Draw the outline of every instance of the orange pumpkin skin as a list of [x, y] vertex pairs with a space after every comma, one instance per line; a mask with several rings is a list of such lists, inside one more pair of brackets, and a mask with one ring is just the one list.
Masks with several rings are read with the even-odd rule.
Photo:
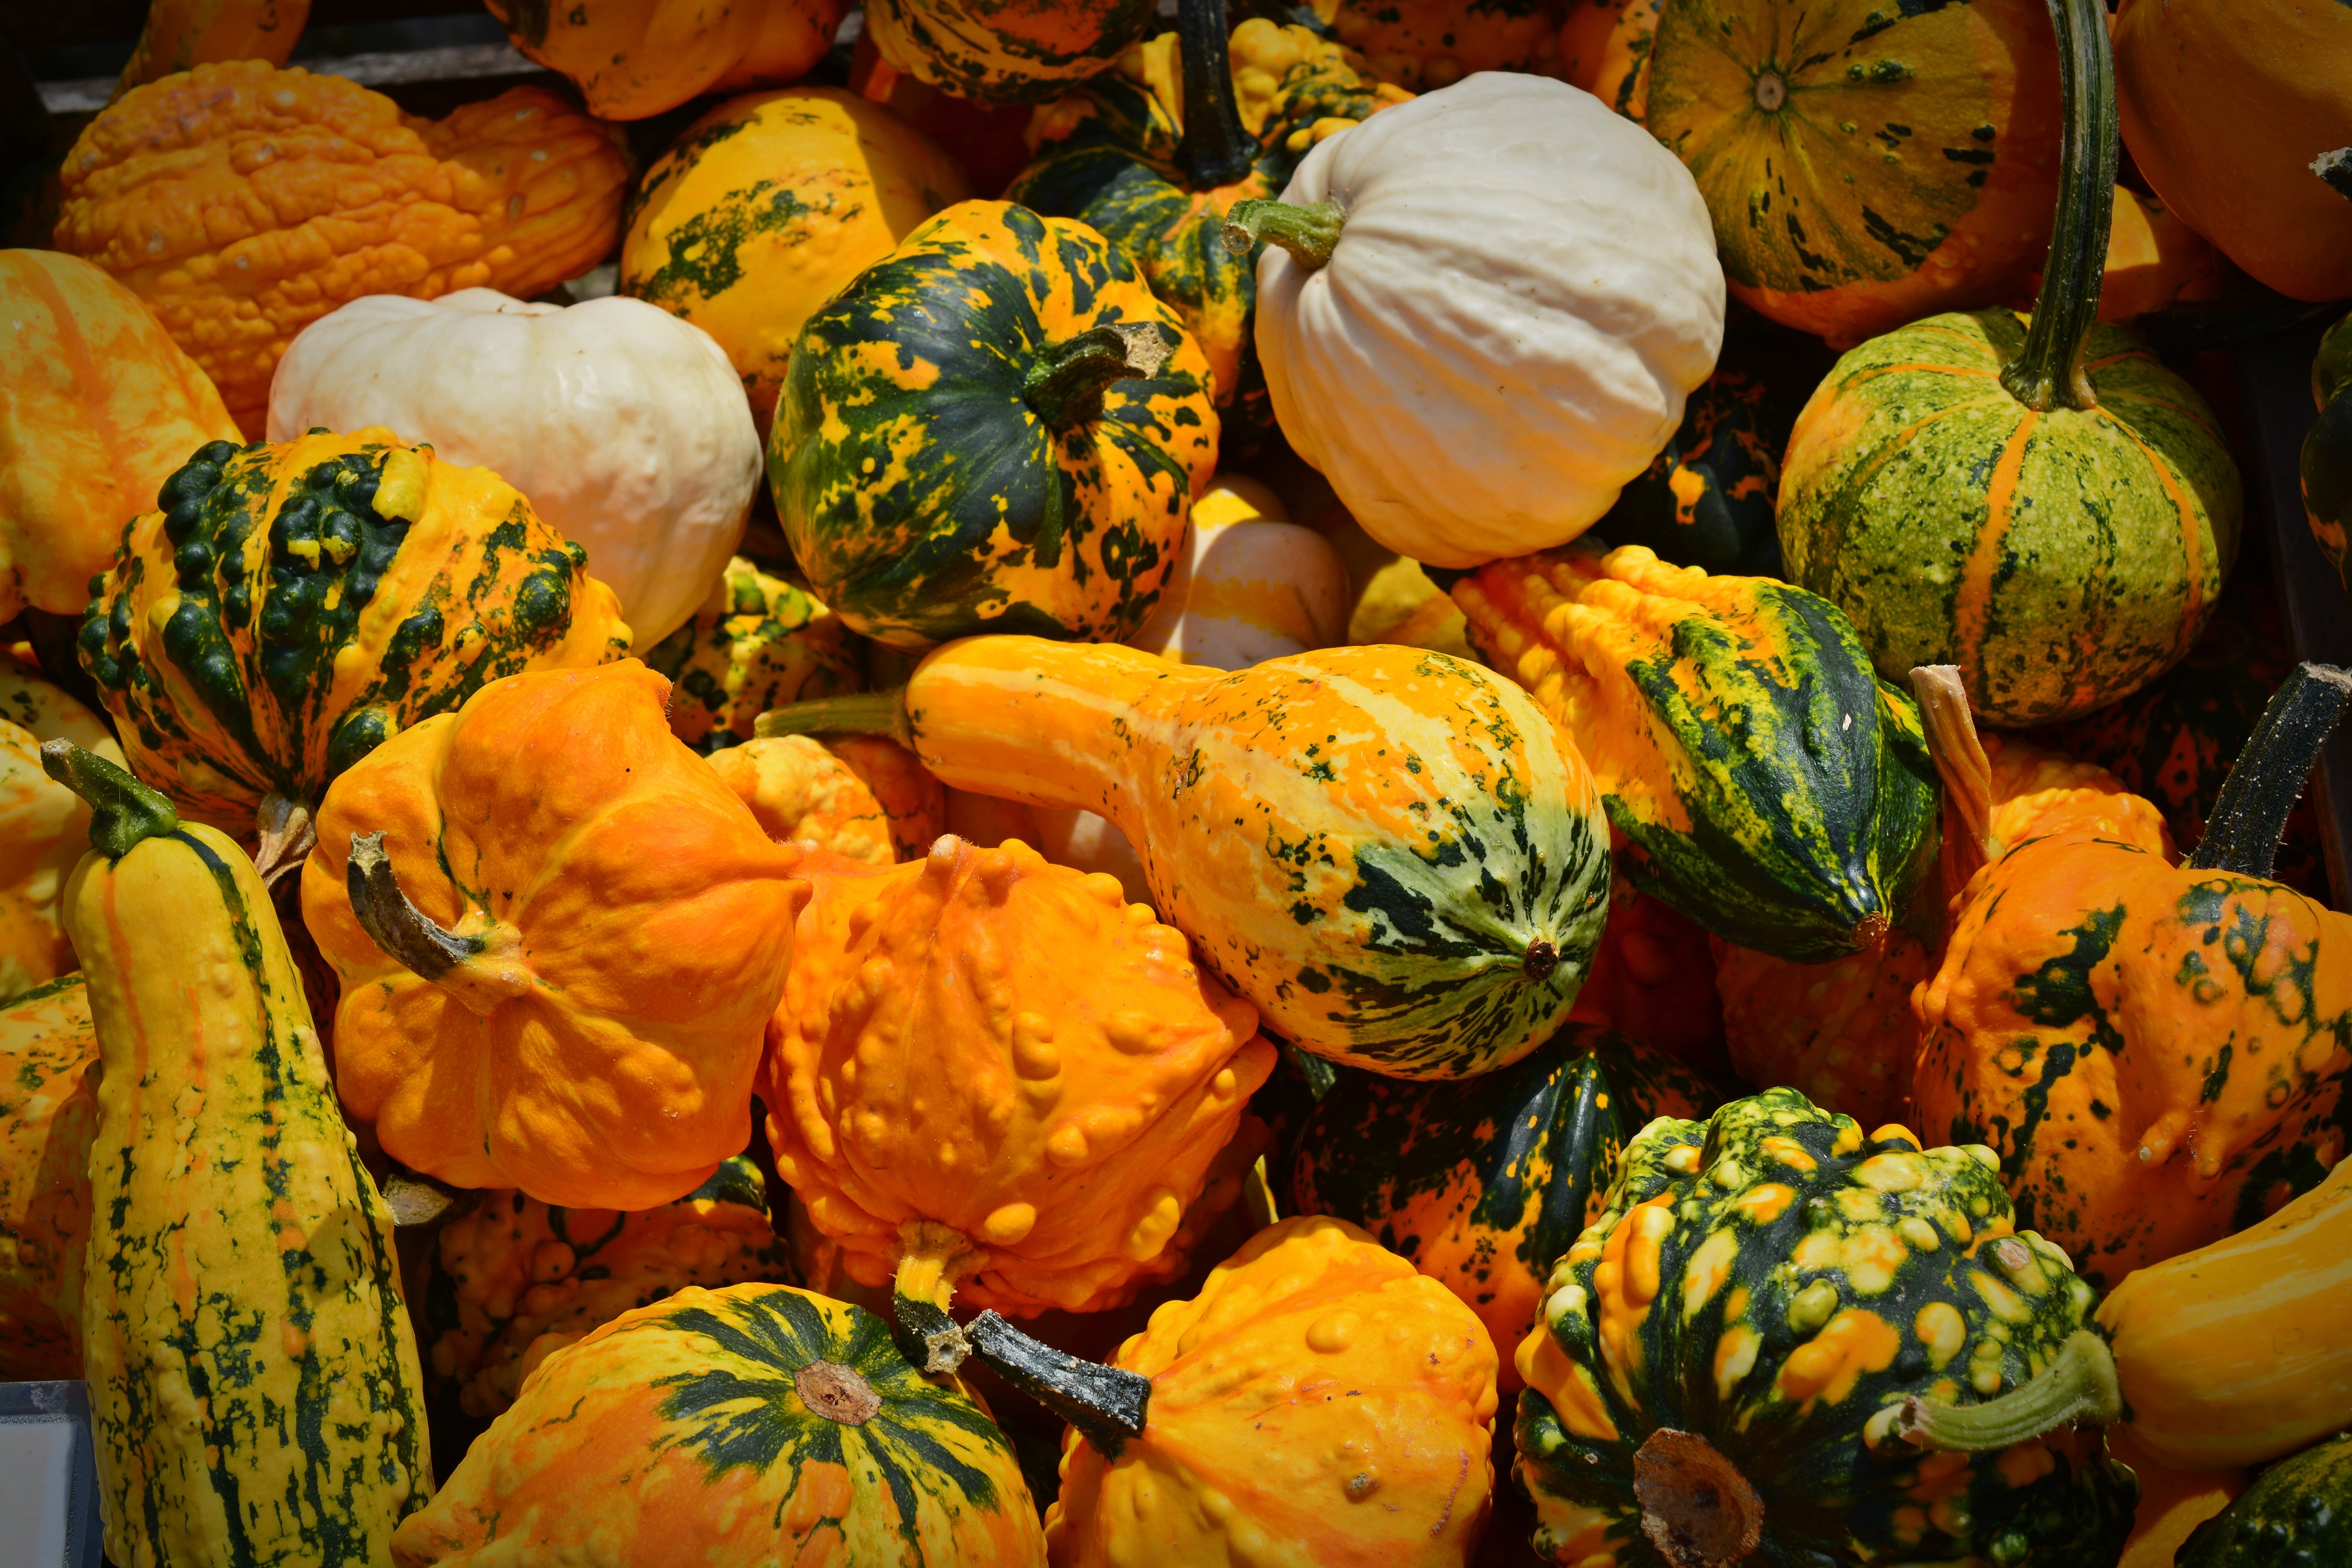
[[67, 879], [89, 847], [89, 809], [77, 795], [45, 773], [38, 749], [46, 740], [64, 739], [120, 765], [123, 753], [98, 715], [7, 654], [0, 653], [0, 1004], [79, 967], [63, 926], [60, 903]]
[[311, 8], [310, 0], [152, 0], [142, 33], [116, 89], [116, 96], [173, 72], [184, 71], [200, 63], [255, 59], [283, 66], [299, 40]]
[[1253, 1009], [1197, 969], [1183, 935], [1125, 900], [1115, 879], [1052, 866], [1019, 841], [986, 851], [943, 836], [923, 859], [880, 871], [816, 856], [808, 864], [815, 892], [794, 936], [794, 958], [760, 1089], [778, 1170], [804, 1205], [811, 1223], [842, 1247], [841, 1267], [861, 1285], [888, 1283], [916, 1225], [947, 1226], [968, 1249], [954, 1267], [961, 1302], [1016, 1313], [1113, 1308], [1183, 1268], [1178, 1226], [1275, 1058]]
[[1586, 980], [1567, 1019], [1612, 1029], [1685, 1062], [1718, 1069], [1722, 1063], [1727, 1005], [1722, 995], [1713, 938], [1695, 923], [1618, 875], [1612, 879], [1606, 922]]
[[[319, 845], [303, 869], [303, 918], [343, 984], [334, 1036], [341, 1102], [395, 1160], [457, 1186], [507, 1186], [567, 1207], [647, 1208], [682, 1196], [750, 1141], [749, 1100], [764, 1027], [791, 960], [793, 919], [806, 887], [793, 877], [800, 852], [773, 843], [706, 763], [671, 735], [662, 709], [668, 683], [634, 660], [603, 668], [511, 676], [394, 738], [339, 778], [318, 812]], [[425, 917], [483, 945], [431, 983], [379, 949], [354, 912], [345, 874], [353, 835], [379, 832], [401, 889]]]
[[587, 0], [587, 4], [530, 4], [529, 0], [489, 0], [488, 7], [521, 54], [572, 80], [591, 114], [605, 120], [630, 121], [661, 113], [701, 94], [788, 84], [805, 75], [828, 51], [845, 6], [843, 0], [740, 0], [715, 6], [698, 0]]
[[158, 488], [192, 451], [212, 440], [239, 438], [238, 429], [211, 383], [131, 292], [90, 263], [53, 250], [0, 250], [0, 318], [10, 326], [0, 343], [0, 622], [29, 606], [58, 614], [77, 613], [87, 599], [89, 579], [106, 569], [124, 522], [152, 506]]
[[477, 285], [527, 298], [588, 268], [613, 246], [628, 173], [615, 131], [576, 112], [542, 89], [517, 89], [436, 123], [403, 116], [392, 100], [343, 79], [247, 60], [201, 65], [133, 89], [87, 125], [65, 160], [57, 247], [91, 260], [131, 289], [213, 381], [239, 427], [255, 439], [264, 433], [270, 376], [288, 342], [307, 324], [361, 294], [393, 293], [427, 299]]
[[711, 753], [709, 763], [720, 778], [750, 808], [764, 832], [774, 841], [816, 847], [866, 865], [886, 866], [898, 862], [885, 808], [856, 772], [817, 742], [803, 735], [754, 741]]
[[88, 1165], [99, 1114], [89, 1070], [98, 1060], [98, 1045], [82, 977], [77, 973], [0, 1006], [0, 1380], [73, 1379], [80, 1376], [79, 1317], [90, 1199]]
[[1484, 1324], [1449, 1290], [1342, 1220], [1309, 1215], [1270, 1225], [1212, 1273], [1197, 1297], [1159, 1307], [1146, 1330], [1123, 1344], [1113, 1363], [1152, 1379], [1148, 1426], [1111, 1460], [1072, 1431], [1065, 1440], [1060, 1496], [1046, 1514], [1047, 1557], [1054, 1568], [1099, 1568], [1133, 1563], [1313, 1563], [1320, 1568], [1433, 1568], [1467, 1563], [1476, 1550], [1492, 1500], [1491, 1435], [1497, 1357]]
[[912, 752], [892, 741], [878, 737], [835, 736], [823, 743], [871, 792], [884, 812], [896, 858], [903, 861], [920, 858], [943, 831], [947, 831], [948, 791]]

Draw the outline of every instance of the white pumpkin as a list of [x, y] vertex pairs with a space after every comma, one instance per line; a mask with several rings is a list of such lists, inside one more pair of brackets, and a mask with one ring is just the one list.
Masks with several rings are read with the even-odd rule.
[[384, 295], [361, 297], [315, 321], [294, 339], [275, 372], [268, 416], [268, 440], [286, 441], [316, 426], [341, 431], [386, 425], [408, 440], [430, 442], [444, 459], [491, 468], [521, 491], [545, 521], [587, 549], [591, 572], [614, 588], [640, 649], [651, 647], [694, 615], [740, 543], [761, 471], [761, 451], [744, 390], [724, 353], [701, 329], [635, 298], [607, 297], [564, 307], [521, 302], [489, 289], [467, 289], [427, 301]]
[[1256, 342], [1282, 431], [1376, 541], [1429, 565], [1465, 568], [1567, 542], [1589, 528], [1663, 447], [1680, 422], [1685, 395], [1711, 374], [1722, 338], [1726, 290], [1706, 206], [1680, 160], [1590, 94], [1546, 77], [1488, 71], [1389, 109], [1323, 141], [1305, 158], [1278, 204], [1237, 203], [1229, 237], [1268, 238], [1257, 268]]
[[1347, 569], [1330, 544], [1315, 530], [1289, 522], [1281, 502], [1266, 486], [1247, 478], [1219, 475], [1192, 509], [1184, 548], [1162, 592], [1155, 615], [1127, 644], [1179, 662], [1228, 669], [1345, 643], [1350, 595]]

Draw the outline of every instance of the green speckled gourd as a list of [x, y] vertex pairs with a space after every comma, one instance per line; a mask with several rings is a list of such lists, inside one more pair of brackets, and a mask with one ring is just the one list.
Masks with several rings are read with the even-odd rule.
[[2059, 1426], [1983, 1454], [1920, 1450], [1897, 1432], [1907, 1400], [1969, 1405], [2027, 1381], [2084, 1327], [2095, 1295], [2054, 1246], [2012, 1228], [2010, 1205], [1989, 1150], [1922, 1147], [1903, 1127], [1865, 1131], [1782, 1088], [1722, 1106], [1706, 1123], [1659, 1119], [1629, 1144], [1601, 1219], [1579, 1237], [1550, 1277], [1543, 1325], [1519, 1347], [1518, 1474], [1538, 1505], [1537, 1551], [1580, 1568], [1694, 1568], [1714, 1563], [1956, 1564], [2078, 1568], [2114, 1563], [2131, 1525], [2137, 1485], [2092, 1432]]
[[2179, 1549], [2174, 1562], [2178, 1568], [2339, 1568], [2352, 1561], [2352, 1433], [2327, 1440], [2268, 1466], [2223, 1511], [2197, 1527]]
[[1784, 459], [1778, 528], [1790, 578], [1835, 602], [1851, 616], [1882, 676], [1900, 680], [1916, 666], [1958, 665], [1977, 716], [1997, 725], [2029, 725], [2067, 719], [2125, 697], [2184, 658], [2209, 619], [2236, 554], [2242, 502], [2240, 475], [2204, 400], [2127, 331], [2095, 322], [2115, 190], [2116, 121], [2105, 8], [2093, 0], [2053, 3], [2065, 109], [2058, 216], [2041, 295], [2030, 320], [2004, 309], [1936, 315], [1864, 343], [1843, 357], [1801, 413]]
[[[1599, 1217], [1622, 1148], [1654, 1117], [1706, 1115], [1727, 1098], [1726, 1092], [1676, 1058], [1610, 1030], [1575, 1024], [1510, 1067], [1453, 1084], [1412, 1083], [1360, 1073], [1345, 1074], [1320, 1100], [1296, 1139], [1289, 1213], [1329, 1215], [1351, 1222], [1451, 1289], [1478, 1314], [1499, 1350], [1517, 1346], [1535, 1325], [1550, 1268], [1585, 1226]], [[1497, 1385], [1507, 1394], [1519, 1387], [1515, 1370], [1504, 1367]]]
[[210, 443], [164, 482], [159, 509], [128, 523], [112, 568], [98, 582], [79, 635], [79, 657], [115, 721], [133, 771], [192, 818], [247, 835], [267, 796], [314, 807], [331, 779], [404, 727], [457, 705], [486, 682], [520, 670], [592, 665], [627, 654], [630, 637], [611, 588], [587, 575], [584, 552], [540, 521], [520, 494], [489, 470], [453, 465], [380, 427], [345, 435], [317, 431], [279, 445]]
[[215, 829], [181, 824], [165, 798], [93, 754], [54, 741], [44, 745], [44, 766], [92, 805], [91, 846], [67, 889], [64, 921], [84, 965], [100, 1058], [80, 1324], [108, 1556], [122, 1568], [246, 1564], [303, 1568], [380, 1568], [400, 1520], [423, 1503], [432, 1486], [421, 1371], [400, 1284], [391, 1216], [344, 1121], [284, 934], [249, 856]]
[[2352, 315], [2346, 316], [2325, 334], [2314, 364], [2312, 384], [2319, 413], [2300, 450], [2300, 490], [2314, 537], [2336, 569], [2348, 594], [2352, 592], [2352, 539], [2347, 539], [2347, 529], [2352, 529]]
[[1036, 121], [1039, 155], [1005, 193], [1039, 213], [1082, 220], [1129, 252], [1156, 296], [1174, 307], [1209, 357], [1228, 458], [1255, 447], [1274, 428], [1270, 401], [1254, 346], [1255, 260], [1230, 252], [1221, 237], [1225, 215], [1237, 200], [1279, 197], [1307, 151], [1325, 137], [1411, 94], [1376, 80], [1361, 56], [1304, 27], [1252, 16], [1225, 37], [1221, 26], [1224, 7], [1189, 1], [1179, 10], [1179, 27], [1129, 51], [1118, 67], [1045, 110]]
[[860, 690], [865, 681], [843, 625], [813, 595], [740, 556], [732, 559], [706, 603], [691, 620], [644, 654], [644, 662], [673, 681], [668, 710], [672, 730], [684, 742], [707, 754], [752, 739], [752, 723], [761, 712], [797, 700]]
[[809, 320], [794, 349], [771, 434], [767, 472], [785, 535], [816, 594], [855, 631], [908, 652], [983, 631], [1114, 642], [1140, 629], [1173, 567], [1192, 502], [1215, 468], [1219, 430], [1206, 359], [1174, 311], [1153, 297], [1126, 251], [1083, 225], [1003, 202], [964, 202], [929, 220]]

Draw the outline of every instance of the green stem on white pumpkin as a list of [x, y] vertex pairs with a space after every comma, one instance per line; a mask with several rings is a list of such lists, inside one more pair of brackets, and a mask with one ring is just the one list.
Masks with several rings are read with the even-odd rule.
[[1045, 349], [1027, 374], [1023, 391], [1024, 402], [1049, 429], [1061, 431], [1097, 416], [1104, 392], [1116, 382], [1155, 377], [1175, 347], [1168, 330], [1159, 322], [1109, 322]]
[[2339, 195], [2352, 200], [2352, 146], [2324, 153], [2310, 164], [2311, 171]]
[[2187, 862], [2189, 868], [2269, 879], [2288, 815], [2305, 786], [2323, 744], [2352, 698], [2352, 673], [2335, 667], [2300, 663], [2271, 699], [2223, 783], [2201, 841]]
[[2097, 403], [2083, 363], [2084, 345], [2096, 321], [2112, 216], [2118, 144], [2114, 66], [2105, 6], [2097, 0], [2048, 0], [2057, 38], [2063, 113], [2059, 202], [2042, 281], [2021, 354], [2000, 369], [2001, 384], [2021, 402], [2037, 410], [2094, 408]]
[[40, 750], [44, 773], [84, 801], [92, 810], [89, 839], [94, 850], [117, 860], [141, 841], [174, 832], [180, 825], [175, 809], [166, 797], [138, 781], [128, 771], [61, 738], [43, 742]]
[[1328, 265], [1339, 239], [1346, 216], [1339, 203], [1329, 200], [1300, 205], [1265, 199], [1253, 199], [1236, 203], [1228, 214], [1221, 237], [1227, 249], [1235, 255], [1247, 254], [1262, 241], [1277, 244], [1310, 272]]
[[1972, 1453], [1998, 1451], [2070, 1424], [2112, 1425], [2123, 1417], [2123, 1401], [2114, 1356], [2105, 1339], [2093, 1330], [2078, 1329], [2068, 1338], [2043, 1371], [2010, 1392], [1976, 1405], [1962, 1406], [1927, 1402], [1916, 1395], [1906, 1398], [1895, 1423], [1895, 1434], [1919, 1448]]
[[763, 739], [794, 735], [856, 735], [887, 737], [911, 751], [916, 747], [906, 703], [907, 688], [900, 686], [885, 690], [808, 700], [759, 714], [754, 722], [754, 738]]
[[1238, 182], [1249, 174], [1257, 148], [1241, 119], [1234, 89], [1224, 0], [1179, 0], [1177, 30], [1181, 72], [1183, 125], [1175, 160], [1193, 186], [1204, 190]]

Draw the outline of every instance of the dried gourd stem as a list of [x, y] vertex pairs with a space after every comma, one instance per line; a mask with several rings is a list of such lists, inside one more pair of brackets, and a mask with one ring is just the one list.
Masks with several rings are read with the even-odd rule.
[[1750, 1557], [1759, 1544], [1765, 1509], [1759, 1494], [1735, 1465], [1698, 1434], [1662, 1427], [1650, 1435], [1634, 1456], [1634, 1492], [1642, 1509], [1642, 1529], [1651, 1542], [1674, 1568], [1727, 1568]]
[[421, 978], [436, 982], [482, 951], [482, 943], [453, 934], [417, 910], [399, 887], [383, 844], [383, 833], [352, 835], [346, 877], [348, 896], [360, 924], [381, 949]]
[[2221, 788], [2202, 840], [2186, 863], [2190, 869], [2223, 870], [2252, 877], [2270, 878], [2289, 814], [2306, 784], [2323, 744], [2352, 697], [2352, 674], [2336, 667], [2305, 663], [2298, 665], [2271, 699]]
[[59, 738], [44, 742], [40, 748], [44, 773], [84, 801], [91, 809], [89, 841], [94, 850], [118, 859], [141, 841], [176, 831], [180, 823], [168, 798], [136, 780], [130, 773], [104, 758]]
[[2352, 200], [2352, 146], [2322, 153], [2309, 166], [2311, 171], [2339, 195]]
[[1908, 679], [1918, 702], [1927, 745], [1944, 787], [1945, 831], [1945, 872], [1948, 893], [1958, 894], [1978, 869], [1999, 854], [2000, 847], [1990, 833], [1993, 808], [1990, 763], [1976, 730], [1959, 668], [1954, 666], [1915, 667]]
[[299, 869], [317, 843], [314, 816], [307, 805], [274, 791], [264, 797], [257, 813], [257, 847], [254, 857], [256, 867], [265, 888], [272, 887], [286, 875]]
[[1345, 221], [1344, 210], [1335, 200], [1298, 205], [1265, 199], [1252, 199], [1234, 204], [1221, 235], [1227, 251], [1236, 255], [1248, 255], [1262, 241], [1276, 244], [1309, 270], [1318, 270], [1329, 262], [1339, 242]]
[[381, 1192], [396, 1228], [413, 1228], [435, 1225], [471, 1210], [478, 1201], [478, 1193], [452, 1187], [432, 1177], [394, 1163], [382, 1184]]
[[1179, 0], [1177, 26], [1182, 90], [1182, 130], [1175, 159], [1195, 188], [1208, 189], [1238, 182], [1249, 174], [1257, 147], [1243, 123], [1234, 96], [1224, 0]]
[[2017, 400], [2036, 410], [2097, 405], [2083, 362], [2083, 348], [2096, 320], [2111, 223], [2118, 147], [2114, 66], [2105, 5], [2099, 0], [2048, 0], [2057, 38], [2063, 119], [2060, 149], [2060, 195], [2044, 274], [2021, 354], [2001, 368], [2000, 383]]
[[863, 735], [886, 737], [912, 751], [917, 749], [906, 701], [907, 689], [902, 686], [881, 691], [809, 700], [761, 713], [754, 721], [754, 738], [768, 739], [795, 735]]
[[1116, 382], [1149, 379], [1157, 375], [1176, 346], [1175, 333], [1157, 321], [1120, 321], [1098, 325], [1043, 351], [1024, 379], [1023, 401], [1048, 429], [1062, 431], [1100, 416], [1103, 395]]
[[2041, 1373], [1994, 1399], [1966, 1406], [1929, 1403], [1914, 1394], [1903, 1402], [1894, 1434], [1918, 1447], [1940, 1451], [1992, 1452], [2027, 1441], [2070, 1424], [2112, 1425], [2122, 1418], [2123, 1404], [2116, 1363], [2105, 1340], [2093, 1330], [2077, 1329]]

